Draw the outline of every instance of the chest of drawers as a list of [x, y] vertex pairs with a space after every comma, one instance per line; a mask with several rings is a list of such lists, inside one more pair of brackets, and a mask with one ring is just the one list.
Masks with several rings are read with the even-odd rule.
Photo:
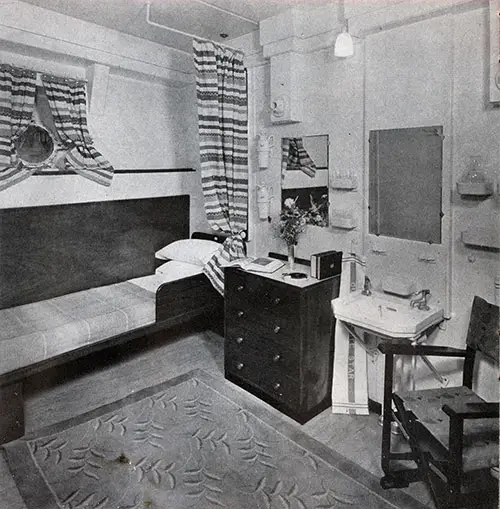
[[225, 377], [301, 423], [305, 422], [315, 415], [331, 405], [331, 392], [333, 357], [333, 315], [331, 305], [331, 299], [337, 297], [340, 285], [340, 275], [325, 279], [292, 280], [281, 277], [286, 268], [269, 275], [249, 272], [233, 267], [225, 269]]

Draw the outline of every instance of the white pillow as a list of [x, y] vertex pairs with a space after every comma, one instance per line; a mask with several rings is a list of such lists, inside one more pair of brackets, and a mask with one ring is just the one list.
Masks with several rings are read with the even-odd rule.
[[156, 258], [160, 259], [180, 261], [197, 265], [204, 266], [214, 253], [222, 248], [222, 244], [210, 240], [196, 239], [183, 239], [174, 242], [166, 246], [155, 253]]
[[180, 279], [199, 274], [201, 274], [203, 269], [198, 265], [177, 261], [172, 260], [164, 263], [156, 268], [155, 274], [160, 277], [161, 281], [168, 281]]

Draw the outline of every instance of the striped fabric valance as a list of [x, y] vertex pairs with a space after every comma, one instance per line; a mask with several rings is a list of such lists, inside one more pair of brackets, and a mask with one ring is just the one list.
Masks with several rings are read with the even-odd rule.
[[42, 81], [60, 141], [66, 151], [65, 160], [65, 169], [70, 169], [81, 175], [102, 185], [110, 186], [113, 176], [114, 170], [110, 163], [95, 148], [87, 126], [87, 110], [86, 87], [85, 82], [59, 79], [49, 75], [42, 75]]
[[196, 78], [202, 183], [207, 220], [213, 228], [230, 235], [224, 244], [224, 248], [208, 263], [205, 271], [218, 291], [223, 293], [222, 265], [244, 255], [245, 249], [241, 233], [247, 229], [248, 207], [248, 107], [246, 74], [241, 53], [223, 48], [208, 41], [193, 40], [193, 47]]
[[36, 169], [26, 167], [19, 158], [15, 149], [14, 141], [26, 128], [30, 124], [34, 109], [36, 90], [36, 73], [6, 65], [0, 65], [0, 191], [20, 182], [31, 175]]

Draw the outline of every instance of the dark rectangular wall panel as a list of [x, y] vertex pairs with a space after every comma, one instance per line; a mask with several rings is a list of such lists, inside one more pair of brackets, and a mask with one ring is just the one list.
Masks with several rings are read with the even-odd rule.
[[154, 273], [154, 251], [176, 240], [189, 237], [189, 195], [123, 200], [5, 209], [0, 210], [0, 309], [42, 300], [90, 288], [107, 285]]
[[441, 243], [443, 132], [442, 126], [427, 126], [421, 127], [378, 130], [370, 130], [369, 147], [369, 233], [383, 236], [437, 244]]

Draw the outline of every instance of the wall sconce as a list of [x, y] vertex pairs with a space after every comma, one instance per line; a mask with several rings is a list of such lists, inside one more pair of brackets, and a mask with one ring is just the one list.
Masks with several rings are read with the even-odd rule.
[[354, 55], [354, 45], [352, 36], [348, 32], [347, 22], [342, 32], [337, 36], [335, 43], [334, 50], [334, 55], [337, 57], [346, 58]]
[[267, 136], [266, 133], [263, 131], [258, 134], [259, 139], [258, 146], [258, 158], [259, 168], [264, 169], [268, 168], [269, 164], [269, 160], [271, 149], [274, 144], [274, 140], [273, 136]]
[[263, 220], [267, 219], [269, 222], [270, 210], [270, 202], [274, 197], [273, 192], [273, 188], [269, 186], [263, 185], [259, 185], [256, 187], [257, 193], [258, 217]]

